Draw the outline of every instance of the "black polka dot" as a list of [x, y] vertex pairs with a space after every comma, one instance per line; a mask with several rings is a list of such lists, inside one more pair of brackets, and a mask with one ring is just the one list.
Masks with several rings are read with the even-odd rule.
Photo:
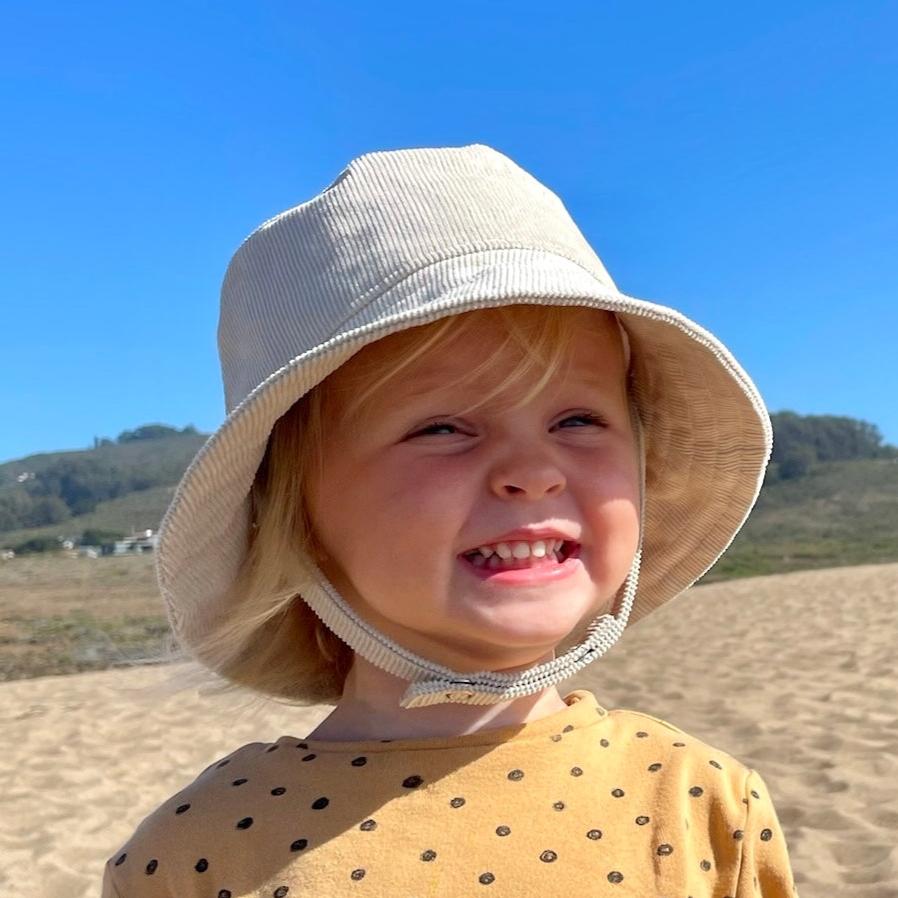
[[524, 776], [523, 770], [517, 769], [512, 769], [507, 775], [507, 779], [514, 781], [520, 781]]
[[278, 796], [282, 795], [286, 793], [286, 788], [282, 786], [275, 788], [271, 790], [271, 795]]
[[479, 882], [486, 885], [491, 884], [495, 879], [494, 875], [490, 872], [484, 872], [479, 877]]
[[644, 825], [650, 822], [650, 818], [644, 815], [640, 815], [635, 818], [635, 823], [638, 825]]
[[619, 788], [615, 788], [610, 794], [614, 797], [623, 797], [625, 793], [623, 792], [625, 791]]
[[232, 786], [238, 786], [244, 784], [248, 781], [246, 778], [238, 778], [232, 782]]
[[658, 846], [656, 853], [660, 856], [668, 856], [673, 853], [673, 847], [669, 844], [665, 843]]
[[609, 747], [610, 744], [608, 740], [604, 738], [603, 737], [600, 741], [600, 745], [603, 747]]
[[230, 890], [223, 889], [218, 892], [217, 898], [231, 898], [232, 894]]
[[266, 752], [272, 752], [278, 749], [279, 746], [277, 744], [273, 744], [266, 749]]
[[308, 749], [308, 744], [305, 742], [298, 742], [296, 746], [297, 749], [305, 750]]
[[751, 790], [750, 793], [755, 799], [759, 799], [761, 797], [760, 796], [755, 790]]
[[559, 742], [563, 738], [561, 734], [554, 734], [550, 736], [551, 741], [555, 742]]
[[624, 880], [623, 874], [617, 871], [613, 871], [608, 874], [607, 878], [609, 882], [614, 883], [619, 883]]
[[350, 875], [352, 880], [358, 881], [362, 879], [365, 875], [365, 870], [362, 868], [357, 868], [352, 871]]
[[673, 745], [675, 747], [685, 747], [685, 743], [681, 742], [674, 742]]
[[648, 733], [644, 731], [638, 731], [635, 735], [639, 738], [644, 738], [648, 737]]
[[771, 830], [766, 828], [761, 831], [760, 836], [761, 840], [768, 841], [772, 839], [773, 834]]
[[377, 822], [373, 819], [368, 819], [360, 824], [360, 830], [365, 831], [373, 831], [377, 826]]
[[703, 859], [700, 863], [700, 866], [702, 870], [706, 871], [710, 870], [712, 865], [707, 859]]
[[230, 759], [224, 759], [226, 760], [222, 760], [218, 765], [217, 763], [217, 768], [221, 768], [225, 766], [230, 763]]
[[201, 873], [206, 871], [208, 868], [208, 860], [204, 858], [200, 858], [196, 863], [194, 868], [196, 871]]
[[656, 772], [661, 769], [663, 765], [659, 762], [654, 762], [646, 769], [650, 772]]
[[455, 797], [450, 800], [450, 807], [457, 808], [463, 806], [465, 803], [465, 799], [462, 797]]
[[122, 864], [126, 858], [127, 857], [127, 853], [123, 853], [117, 858], [115, 862], [115, 866], [118, 866]]
[[553, 807], [556, 810], [562, 810], [566, 807], [563, 801], [558, 801], [554, 802]]
[[565, 726], [562, 731], [563, 733], [570, 732], [574, 729], [573, 725], [568, 724], [570, 725]]
[[557, 855], [554, 851], [550, 850], [544, 850], [540, 855], [540, 860], [547, 863], [553, 862], [557, 859]]
[[306, 755], [301, 759], [304, 763], [305, 762], [312, 760], [316, 758], [316, 754], [315, 753], [311, 753]]
[[420, 786], [423, 782], [423, 778], [418, 775], [413, 775], [404, 779], [402, 785], [406, 788], [416, 788]]
[[592, 829], [586, 833], [587, 837], [592, 840], [598, 840], [602, 838], [602, 834], [601, 830], [596, 829]]
[[689, 794], [694, 797], [700, 797], [703, 793], [703, 788], [696, 786], [694, 786], [689, 789]]
[[510, 834], [511, 830], [507, 825], [501, 825], [496, 828], [496, 834], [500, 836], [506, 836]]
[[253, 817], [245, 817], [238, 821], [236, 825], [236, 828], [245, 830], [251, 827], [253, 823]]
[[175, 813], [179, 815], [187, 811], [191, 806], [189, 803], [186, 803], [181, 805], [176, 809]]
[[437, 856], [435, 851], [428, 849], [421, 854], [421, 860], [428, 862], [434, 860]]
[[302, 850], [308, 846], [308, 840], [304, 838], [300, 838], [292, 842], [290, 846], [290, 851], [298, 851]]
[[145, 870], [146, 874], [149, 875], [153, 874], [156, 870], [158, 866], [158, 859], [151, 859], [147, 864]]
[[736, 840], [740, 840], [743, 838], [744, 834], [742, 830], [735, 830], [733, 834], [733, 838]]
[[320, 797], [312, 803], [311, 807], [316, 810], [323, 809], [329, 805], [329, 799], [326, 797]]
[[358, 767], [364, 766], [367, 762], [367, 757], [363, 756], [360, 756], [355, 758], [351, 761], [351, 765]]
[[285, 885], [280, 885], [273, 893], [273, 898], [284, 898], [289, 891], [289, 887]]
[[577, 766], [573, 766], [570, 771], [570, 775], [575, 776], [580, 776], [584, 773], [581, 768]]
[[712, 767], [713, 766], [718, 769], [722, 769], [722, 766], [715, 760], [710, 760], [709, 763]]

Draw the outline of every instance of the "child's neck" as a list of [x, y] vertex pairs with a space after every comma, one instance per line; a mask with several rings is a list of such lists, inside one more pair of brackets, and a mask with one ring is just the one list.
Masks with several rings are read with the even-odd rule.
[[451, 737], [515, 725], [547, 716], [568, 707], [555, 686], [514, 700], [490, 705], [468, 705], [450, 702], [410, 709], [402, 708], [399, 703], [408, 686], [408, 682], [384, 671], [357, 654], [345, 684], [343, 695], [333, 712], [306, 737], [310, 740], [335, 741], [361, 741]]

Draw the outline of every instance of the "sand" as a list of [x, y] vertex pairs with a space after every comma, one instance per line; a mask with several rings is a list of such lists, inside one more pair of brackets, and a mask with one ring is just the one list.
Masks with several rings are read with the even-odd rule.
[[[605, 707], [632, 708], [663, 718], [756, 768], [766, 781], [783, 826], [801, 898], [896, 898], [898, 889], [898, 563], [808, 572], [698, 586], [628, 630], [608, 655], [560, 687], [591, 689]], [[151, 690], [171, 676], [172, 668], [142, 667], [10, 682], [0, 685], [0, 779], [3, 795], [0, 817], [0, 895], [56, 898], [98, 895], [103, 864], [147, 813], [194, 778], [207, 764], [247, 742], [306, 735], [331, 708], [295, 709], [272, 703], [248, 705], [246, 694], [207, 695], [192, 689], [165, 696]]]

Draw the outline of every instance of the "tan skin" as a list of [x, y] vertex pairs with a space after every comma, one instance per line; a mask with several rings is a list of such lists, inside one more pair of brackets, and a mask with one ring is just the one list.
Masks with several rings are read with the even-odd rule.
[[[399, 644], [428, 659], [462, 672], [523, 670], [554, 658], [556, 646], [579, 626], [612, 607], [616, 593], [626, 577], [638, 544], [638, 464], [626, 393], [626, 374], [619, 332], [611, 316], [595, 310], [570, 309], [580, 320], [569, 373], [561, 372], [525, 408], [509, 410], [493, 403], [463, 416], [456, 412], [485, 394], [490, 383], [459, 391], [454, 382], [483, 359], [484, 347], [500, 345], [501, 334], [492, 318], [457, 339], [451, 347], [422, 355], [372, 398], [355, 421], [340, 420], [338, 397], [328, 415], [324, 477], [310, 491], [309, 508], [327, 557], [321, 569], [360, 616]], [[523, 723], [560, 711], [567, 706], [555, 687], [504, 703], [482, 706], [448, 703], [404, 710], [398, 703], [409, 684], [356, 656], [336, 709], [307, 737], [326, 741], [446, 737]], [[473, 576], [457, 556], [510, 530], [525, 526], [557, 526], [581, 543], [581, 565], [573, 575], [556, 583], [522, 587], [496, 586]], [[402, 331], [367, 346], [331, 376], [332, 385], [351, 394], [372, 363], [395, 358], [407, 336]], [[433, 378], [440, 386], [413, 400], [403, 396]], [[511, 370], [515, 356], [502, 357], [501, 371]], [[601, 417], [602, 424], [581, 416], [588, 411]]]

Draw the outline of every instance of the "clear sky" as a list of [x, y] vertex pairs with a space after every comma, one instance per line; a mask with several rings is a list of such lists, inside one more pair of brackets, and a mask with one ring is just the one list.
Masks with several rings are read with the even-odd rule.
[[486, 143], [507, 154], [559, 195], [623, 292], [678, 308], [719, 336], [754, 377], [771, 410], [852, 415], [876, 423], [889, 443], [898, 441], [898, 3], [876, 1], [727, 3], [589, 2], [317, 2], [29, 2], [5, 3], [0, 39], [0, 378], [3, 391], [0, 461], [43, 451], [80, 448], [148, 422], [213, 431], [225, 417], [215, 337], [221, 279], [234, 249], [259, 222], [322, 191], [353, 156], [373, 150]]

